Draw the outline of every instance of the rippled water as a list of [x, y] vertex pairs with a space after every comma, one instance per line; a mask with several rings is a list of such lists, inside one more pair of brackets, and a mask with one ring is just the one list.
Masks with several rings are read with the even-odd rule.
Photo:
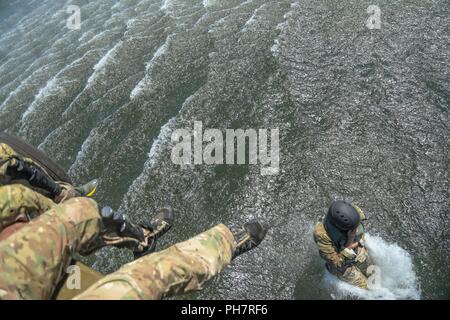
[[[196, 234], [220, 222], [234, 226], [251, 217], [263, 218], [273, 226], [261, 248], [236, 260], [225, 272], [192, 298], [330, 298], [345, 295], [345, 288], [328, 288], [324, 282], [324, 268], [311, 239], [313, 224], [324, 214], [332, 198], [345, 198], [359, 204], [369, 216], [368, 232], [378, 235], [387, 256], [401, 263], [399, 269], [414, 275], [413, 285], [422, 298], [450, 298], [449, 138], [450, 66], [450, 4], [447, 0], [423, 1], [343, 1], [179, 0], [63, 1], [49, 0], [0, 2], [0, 129], [19, 135], [39, 146], [62, 164], [77, 182], [100, 177], [99, 202], [118, 208], [139, 221], [149, 217], [156, 208], [169, 202], [178, 209], [177, 225], [161, 243], [163, 247]], [[280, 175], [262, 177], [258, 166], [195, 166], [183, 168], [172, 164], [170, 135], [174, 128], [192, 127], [194, 120], [202, 121], [205, 128], [280, 128]], [[131, 258], [119, 250], [104, 250], [90, 261], [103, 272], [110, 272]], [[66, 26], [68, 4], [81, 6], [81, 30], [69, 30]], [[366, 28], [367, 7], [374, 4], [381, 8], [381, 30]]]

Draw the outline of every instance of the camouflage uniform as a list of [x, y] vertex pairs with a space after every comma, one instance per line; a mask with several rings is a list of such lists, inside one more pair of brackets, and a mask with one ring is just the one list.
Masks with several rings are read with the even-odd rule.
[[55, 206], [54, 202], [48, 198], [20, 184], [14, 184], [12, 185], [0, 186], [0, 233], [6, 228], [16, 223], [24, 222], [28, 222], [32, 219], [38, 216]]
[[6, 171], [9, 165], [14, 165], [17, 160], [17, 159], [21, 159], [31, 164], [34, 164], [31, 159], [25, 158], [20, 157], [11, 147], [4, 143], [0, 143], [0, 178], [4, 178], [6, 175]]
[[[43, 213], [51, 208], [56, 204], [47, 196], [47, 192], [41, 189], [32, 187], [26, 180], [18, 180], [8, 175], [7, 171], [10, 166], [15, 166], [20, 159], [29, 164], [33, 165], [42, 169], [39, 165], [35, 163], [29, 158], [22, 157], [14, 151], [11, 147], [4, 143], [0, 143], [0, 232], [13, 224], [23, 222], [27, 222]], [[71, 185], [64, 183], [58, 183], [62, 188], [68, 190], [74, 190]], [[4, 233], [1, 238], [5, 238]]]
[[101, 220], [96, 203], [92, 200], [87, 198], [73, 198], [60, 205], [56, 205], [50, 210], [28, 223], [18, 231], [9, 236], [6, 240], [0, 242], [0, 299], [49, 299], [54, 292], [74, 254], [78, 252], [90, 251], [90, 245], [99, 234]]
[[200, 289], [205, 282], [218, 274], [230, 263], [234, 249], [234, 238], [230, 230], [225, 225], [221, 224], [184, 242], [175, 245], [167, 249], [141, 258], [124, 266], [116, 272], [109, 275], [100, 280], [74, 299], [92, 299], [158, 299]]
[[[358, 247], [357, 251], [357, 255], [355, 259], [351, 260], [346, 257], [343, 252], [338, 250], [332, 239], [326, 230], [323, 222], [317, 222], [314, 232], [314, 241], [318, 247], [320, 256], [326, 261], [326, 266], [329, 272], [338, 277], [339, 279], [361, 288], [367, 289], [368, 285], [367, 280], [367, 268], [370, 263], [367, 249], [364, 247]], [[365, 216], [361, 209], [355, 205], [353, 205], [363, 219]], [[365, 240], [364, 233], [361, 238], [363, 244]]]
[[[39, 217], [33, 220], [0, 244], [0, 299], [48, 299], [52, 296], [74, 253], [89, 252], [99, 234], [101, 221], [96, 202], [87, 198], [74, 198], [54, 207]], [[107, 276], [91, 286], [88, 290], [76, 297], [78, 299], [157, 299], [201, 288], [203, 283], [223, 270], [231, 260], [234, 249], [234, 238], [230, 230], [225, 225], [219, 225], [185, 242], [177, 244], [163, 251], [146, 256], [124, 266], [118, 271]]]
[[18, 160], [21, 160], [27, 163], [40, 167], [40, 166], [35, 163], [29, 158], [22, 157], [14, 151], [11, 147], [4, 143], [0, 143], [0, 185], [4, 185], [14, 183], [14, 177], [7, 176], [7, 171], [8, 167], [16, 165]]

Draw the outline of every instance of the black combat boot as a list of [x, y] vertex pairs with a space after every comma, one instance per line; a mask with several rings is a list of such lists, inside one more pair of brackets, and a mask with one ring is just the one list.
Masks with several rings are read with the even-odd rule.
[[238, 231], [233, 233], [235, 240], [236, 244], [232, 259], [234, 259], [238, 256], [258, 246], [265, 237], [268, 230], [268, 226], [256, 220], [252, 220], [244, 224], [243, 230]]
[[121, 248], [127, 248], [133, 251], [135, 258], [154, 252], [156, 247], [156, 241], [172, 227], [174, 220], [174, 211], [169, 207], [164, 208], [147, 224], [138, 225], [129, 221], [124, 215], [112, 210], [110, 207], [104, 207], [100, 210], [102, 218], [103, 226], [101, 234], [101, 239], [105, 245], [110, 245]]

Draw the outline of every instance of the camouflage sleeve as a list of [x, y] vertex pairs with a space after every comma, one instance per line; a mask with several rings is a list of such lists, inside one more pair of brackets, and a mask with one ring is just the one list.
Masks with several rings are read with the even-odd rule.
[[28, 163], [33, 164], [34, 164], [33, 161], [27, 158], [22, 157], [18, 154], [8, 145], [4, 143], [0, 143], [0, 178], [2, 178], [6, 176], [6, 172], [8, 168], [8, 167], [13, 166], [16, 164], [18, 160], [21, 160]]
[[366, 239], [365, 234], [364, 232], [361, 236], [360, 241], [359, 239], [360, 246], [364, 248], [367, 251], [368, 250], [366, 246]]
[[356, 209], [360, 217], [361, 221], [360, 225], [358, 226], [357, 233], [357, 239], [360, 239], [358, 240], [364, 247], [365, 241], [365, 231], [363, 223], [366, 219], [366, 216], [362, 209], [358, 206], [354, 204], [351, 205]]
[[314, 240], [318, 248], [320, 256], [325, 260], [333, 267], [339, 270], [343, 265], [346, 259], [342, 254], [338, 253], [331, 240], [329, 236], [328, 236], [322, 223], [317, 223], [314, 233]]

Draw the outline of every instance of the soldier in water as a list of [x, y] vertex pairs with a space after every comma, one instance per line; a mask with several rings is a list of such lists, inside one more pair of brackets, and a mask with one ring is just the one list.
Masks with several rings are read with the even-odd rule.
[[322, 221], [317, 223], [314, 232], [314, 240], [317, 245], [320, 255], [326, 262], [326, 267], [328, 271], [339, 278], [339, 279], [361, 288], [367, 289], [368, 285], [367, 278], [368, 278], [367, 269], [370, 264], [369, 259], [368, 251], [365, 245], [364, 226], [362, 222], [366, 219], [364, 213], [358, 206], [342, 201], [335, 201], [330, 206], [327, 214]]

